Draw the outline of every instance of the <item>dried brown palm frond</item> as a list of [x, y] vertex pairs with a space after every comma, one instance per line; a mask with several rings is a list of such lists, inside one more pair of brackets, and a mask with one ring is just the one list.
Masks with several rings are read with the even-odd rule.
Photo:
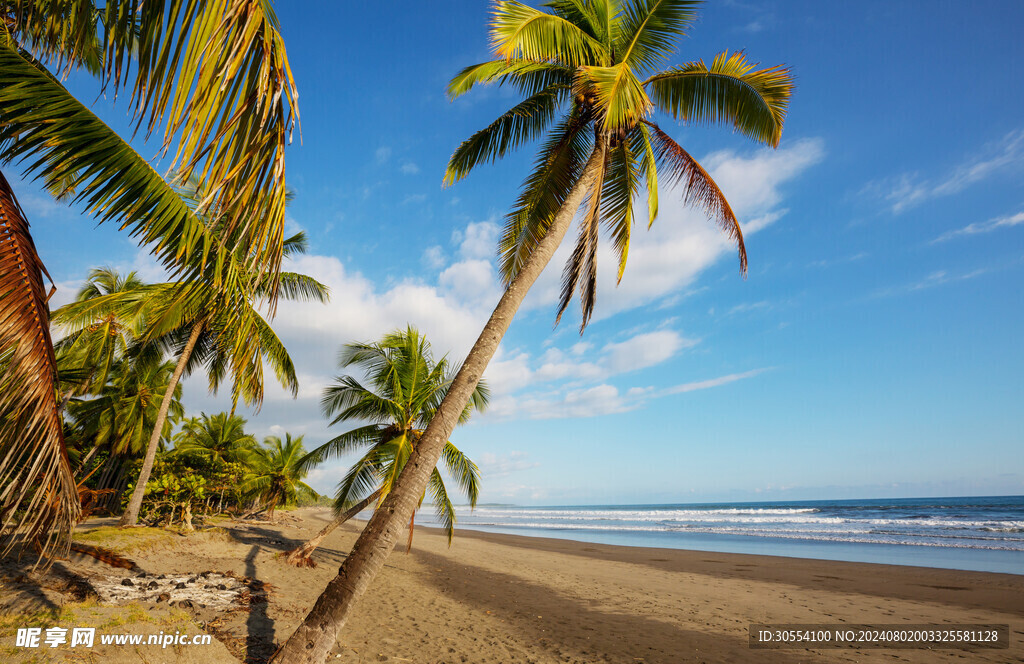
[[0, 536], [5, 554], [17, 543], [32, 543], [43, 557], [66, 554], [70, 543], [70, 533], [80, 514], [78, 491], [71, 472], [63, 437], [57, 390], [56, 364], [49, 332], [48, 294], [44, 288], [43, 275], [49, 277], [39, 258], [28, 230], [28, 223], [6, 179], [0, 173]]

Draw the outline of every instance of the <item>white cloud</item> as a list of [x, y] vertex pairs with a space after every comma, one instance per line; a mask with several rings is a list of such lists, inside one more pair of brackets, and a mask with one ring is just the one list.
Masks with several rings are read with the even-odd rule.
[[496, 223], [488, 221], [470, 223], [465, 229], [453, 232], [452, 241], [458, 245], [461, 255], [467, 258], [482, 259], [490, 259], [495, 256], [499, 229]]
[[[599, 275], [594, 320], [601, 320], [620, 312], [680, 293], [693, 283], [699, 274], [725, 255], [735, 255], [735, 247], [701, 211], [684, 206], [680, 192], [667, 188], [659, 193], [660, 211], [659, 217], [650, 231], [638, 225], [631, 238], [628, 264], [621, 283], [616, 286], [616, 257], [610, 243], [604, 243], [598, 254]], [[782, 187], [824, 157], [824, 149], [821, 140], [805, 139], [777, 151], [761, 150], [743, 156], [731, 151], [716, 152], [704, 158], [702, 162], [728, 198], [743, 227], [747, 237], [777, 221], [786, 211], [776, 207], [782, 201]], [[574, 233], [572, 229], [542, 275], [525, 303], [525, 308], [552, 307], [557, 303], [561, 285], [561, 269], [572, 250]], [[636, 212], [638, 220], [646, 217], [646, 200], [639, 200]], [[574, 302], [569, 308], [578, 318], [578, 303]]]
[[420, 171], [419, 167], [413, 162], [405, 162], [400, 169], [401, 173], [408, 175], [414, 175], [419, 173]]
[[434, 245], [425, 250], [422, 257], [422, 261], [426, 267], [433, 269], [438, 269], [444, 266], [446, 262], [444, 252], [442, 247], [438, 245]]
[[712, 379], [687, 383], [675, 386], [667, 389], [663, 391], [662, 395], [671, 395], [712, 388], [728, 384], [737, 381], [756, 376], [768, 370], [763, 368], [744, 372], [731, 374]]
[[623, 342], [608, 344], [603, 349], [607, 356], [606, 365], [612, 372], [618, 373], [637, 370], [659, 364], [674, 356], [682, 348], [691, 347], [697, 344], [697, 340], [683, 338], [678, 333], [668, 330], [637, 335]]
[[475, 459], [483, 477], [490, 480], [517, 472], [539, 467], [540, 463], [529, 460], [529, 455], [523, 451], [512, 451], [507, 454], [498, 455], [493, 453], [482, 453]]
[[965, 161], [939, 180], [922, 180], [918, 174], [903, 174], [888, 183], [871, 182], [865, 189], [869, 191], [881, 191], [887, 201], [891, 202], [892, 213], [899, 213], [930, 199], [956, 194], [970, 186], [1006, 169], [1012, 165], [1024, 162], [1024, 130], [1016, 130], [1006, 135], [997, 144], [988, 146], [978, 155]]
[[590, 387], [570, 390], [565, 392], [553, 391], [542, 393], [532, 393], [525, 397], [501, 397], [493, 400], [488, 415], [501, 419], [541, 419], [586, 418], [628, 412], [642, 407], [650, 400], [701, 390], [714, 388], [757, 376], [769, 369], [762, 368], [745, 372], [731, 374], [711, 379], [682, 384], [662, 389], [651, 387], [630, 387], [623, 392], [615, 386], [605, 383]]
[[939, 236], [932, 241], [933, 244], [947, 241], [957, 237], [988, 233], [1004, 228], [1016, 226], [1024, 223], [1024, 212], [1018, 212], [1016, 214], [992, 219], [985, 222], [975, 222], [961, 228], [949, 231]]
[[870, 297], [876, 298], [903, 295], [929, 289], [946, 284], [969, 280], [990, 272], [995, 268], [981, 268], [967, 272], [950, 272], [946, 270], [938, 270], [917, 281], [899, 286], [885, 288], [874, 292]]
[[375, 161], [378, 165], [382, 165], [386, 163], [390, 160], [392, 153], [392, 149], [387, 146], [383, 146], [378, 148], [375, 152]]

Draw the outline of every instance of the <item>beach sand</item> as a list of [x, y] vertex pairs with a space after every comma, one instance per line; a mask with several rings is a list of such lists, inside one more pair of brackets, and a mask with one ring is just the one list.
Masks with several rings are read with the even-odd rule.
[[[459, 530], [451, 549], [441, 533], [418, 527], [411, 555], [397, 548], [344, 629], [330, 661], [339, 663], [386, 662], [552, 663], [803, 662], [1017, 662], [1024, 660], [1024, 576], [774, 557], [623, 547]], [[13, 649], [17, 618], [9, 615], [0, 634], [0, 649], [7, 662], [34, 661], [175, 662], [264, 661], [307, 613], [353, 543], [363, 523], [349, 522], [334, 532], [314, 555], [316, 569], [298, 569], [285, 564], [277, 555], [306, 539], [330, 519], [328, 510], [299, 510], [281, 515], [279, 524], [220, 522], [221, 531], [184, 537], [173, 535], [140, 551], [114, 541], [148, 575], [197, 575], [205, 570], [233, 574], [252, 592], [232, 610], [195, 607], [175, 608], [145, 600], [132, 605], [164, 621], [191, 621], [195, 630], [206, 629], [223, 644], [163, 650], [154, 646], [131, 649], [108, 646], [100, 658], [88, 659], [82, 650]], [[1012, 645], [1008, 650], [808, 649], [750, 650], [747, 640], [751, 623], [906, 624], [1010, 624]], [[33, 587], [8, 566], [6, 581], [0, 581], [0, 604], [23, 613], [69, 601], [66, 589]], [[139, 575], [76, 553], [53, 572], [80, 575], [93, 582]], [[158, 623], [126, 621], [106, 631], [153, 631]], [[110, 611], [94, 604], [69, 605], [79, 621], [89, 611]], [[111, 522], [95, 519], [82, 526], [86, 530]]]

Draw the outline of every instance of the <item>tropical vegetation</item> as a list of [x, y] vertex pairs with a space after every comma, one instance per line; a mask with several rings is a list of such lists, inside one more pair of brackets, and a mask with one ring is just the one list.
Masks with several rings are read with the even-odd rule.
[[[327, 459], [367, 448], [364, 454], [357, 459], [339, 483], [335, 499], [336, 517], [309, 541], [288, 553], [287, 562], [301, 566], [315, 567], [310, 555], [330, 532], [373, 502], [379, 502], [388, 495], [450, 386], [457, 369], [444, 356], [435, 362], [429, 340], [412, 326], [385, 335], [379, 342], [346, 344], [341, 350], [338, 362], [340, 369], [357, 370], [365, 375], [365, 386], [356, 375], [341, 375], [324, 390], [321, 407], [331, 426], [350, 421], [369, 422], [334, 438], [314, 450], [300, 461], [304, 464], [319, 464]], [[442, 458], [448, 475], [455, 479], [471, 506], [475, 506], [479, 493], [480, 472], [477, 466], [451, 442], [447, 440]], [[436, 467], [419, 499], [419, 507], [429, 491], [437, 520], [445, 530], [451, 544], [457, 515], [441, 473]], [[459, 419], [459, 424], [467, 422], [473, 411], [483, 411], [489, 402], [489, 388], [481, 381]], [[407, 551], [411, 548], [414, 529], [414, 515], [410, 517]]]
[[577, 291], [581, 300], [581, 333], [592, 316], [596, 292], [596, 257], [600, 227], [603, 223], [619, 256], [619, 278], [625, 269], [633, 220], [633, 203], [646, 183], [649, 226], [656, 220], [662, 184], [672, 184], [686, 202], [702, 208], [737, 244], [742, 272], [747, 267], [740, 225], [724, 196], [705, 169], [655, 122], [657, 112], [690, 124], [726, 124], [759, 143], [774, 147], [780, 142], [793, 77], [785, 67], [755, 68], [742, 53], [719, 53], [710, 64], [697, 60], [661, 69], [675, 54], [677, 42], [695, 21], [697, 3], [685, 0], [551, 0], [541, 10], [513, 0], [495, 1], [490, 25], [493, 60], [464, 68], [448, 85], [453, 98], [481, 83], [513, 86], [525, 99], [460, 145], [450, 160], [445, 181], [452, 184], [483, 163], [494, 161], [521, 145], [544, 136], [539, 155], [506, 222], [499, 246], [506, 289], [392, 489], [362, 532], [353, 549], [301, 625], [278, 652], [273, 661], [288, 664], [325, 661], [351, 609], [377, 573], [415, 509], [453, 429], [524, 298], [557, 249], [585, 201], [576, 243], [563, 272], [559, 318]]
[[[239, 281], [235, 242], [250, 248], [244, 260], [276, 282], [284, 236], [285, 173], [284, 151], [297, 119], [296, 92], [277, 22], [269, 3], [258, 0], [152, 3], [141, 0], [10, 0], [4, 3], [0, 42], [0, 163], [20, 162], [25, 174], [38, 178], [57, 199], [74, 201], [85, 213], [129, 231], [175, 275], [194, 278], [200, 274], [218, 292]], [[8, 543], [34, 542], [42, 552], [67, 550], [71, 528], [81, 511], [64, 438], [57, 362], [49, 332], [47, 275], [11, 186], [0, 174], [0, 400], [0, 534]], [[190, 206], [144, 157], [69, 92], [61, 80], [73, 72], [95, 77], [101, 89], [129, 100], [129, 115], [144, 136], [162, 130], [161, 152], [173, 151], [174, 163], [183, 180], [194, 174], [208, 185], [208, 193], [198, 206]], [[222, 228], [209, 228], [200, 215], [213, 210], [225, 221]]]

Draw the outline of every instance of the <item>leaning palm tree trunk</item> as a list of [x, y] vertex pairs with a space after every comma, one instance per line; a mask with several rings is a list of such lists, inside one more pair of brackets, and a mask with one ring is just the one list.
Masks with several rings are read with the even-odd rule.
[[394, 547], [400, 533], [410, 521], [443, 450], [483, 373], [499, 346], [523, 300], [554, 254], [569, 228], [577, 210], [594, 184], [605, 159], [607, 140], [599, 137], [578, 181], [572, 188], [543, 238], [509, 285], [452, 383], [448, 392], [411, 455], [391, 491], [362, 532], [352, 550], [307, 617], [272, 660], [276, 664], [320, 664], [326, 660], [357, 599], [364, 593]]
[[197, 322], [193, 326], [189, 337], [183, 349], [162, 400], [154, 426], [140, 473], [128, 505], [119, 522], [120, 527], [136, 526], [145, 490], [145, 486], [151, 474], [165, 421], [174, 396], [174, 392], [203, 329], [203, 323]]
[[315, 536], [299, 547], [288, 552], [286, 556], [286, 562], [301, 567], [315, 568], [316, 564], [311, 557], [312, 553], [333, 530], [361, 512], [371, 503], [376, 501], [380, 496], [382, 489], [378, 488], [375, 492], [348, 510], [337, 516]]
[[6, 179], [0, 173], [0, 539], [11, 545], [23, 538], [36, 544], [42, 554], [64, 555], [70, 546], [70, 533], [80, 514], [80, 503], [64, 442], [58, 398], [56, 364], [49, 331], [48, 297], [43, 282], [45, 271], [28, 230], [28, 224]]

